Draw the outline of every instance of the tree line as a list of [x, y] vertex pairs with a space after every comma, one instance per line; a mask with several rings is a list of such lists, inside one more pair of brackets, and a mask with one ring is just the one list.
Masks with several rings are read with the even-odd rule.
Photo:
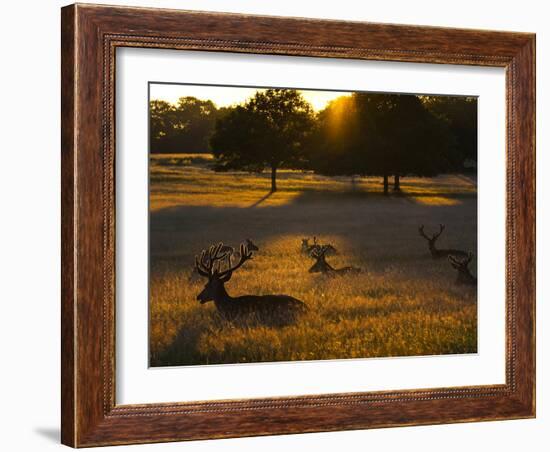
[[161, 100], [151, 100], [149, 106], [149, 123], [150, 145], [152, 153], [211, 153], [209, 141], [214, 131], [216, 121], [227, 112], [227, 108], [218, 108], [211, 100], [201, 100], [194, 97], [182, 97], [174, 104]]
[[400, 190], [400, 179], [406, 176], [432, 177], [438, 174], [464, 171], [465, 162], [477, 161], [477, 100], [472, 97], [459, 97], [357, 92], [334, 99], [321, 112], [315, 112], [299, 91], [288, 89], [269, 89], [260, 91], [240, 105], [219, 109], [211, 102], [188, 97], [181, 98], [176, 106], [159, 100], [151, 101], [150, 114], [151, 152], [212, 152], [217, 160], [214, 169], [218, 171], [239, 170], [258, 172], [268, 169], [271, 173], [271, 191], [277, 191], [277, 171], [282, 168], [310, 170], [322, 175], [377, 176], [382, 178], [385, 195], [389, 192], [389, 179], [393, 176], [393, 190]]

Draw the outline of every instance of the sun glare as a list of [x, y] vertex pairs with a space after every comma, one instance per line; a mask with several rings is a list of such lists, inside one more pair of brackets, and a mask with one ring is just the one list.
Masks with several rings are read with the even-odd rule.
[[[179, 98], [188, 96], [197, 98], [203, 100], [210, 100], [215, 103], [217, 107], [225, 107], [245, 102], [249, 98], [262, 89], [243, 87], [231, 87], [196, 85], [157, 84], [150, 84], [150, 96], [151, 100], [163, 100], [175, 104]], [[335, 91], [299, 90], [304, 97], [312, 106], [317, 111], [322, 110], [330, 101], [339, 97], [349, 95], [349, 92]]]
[[319, 111], [325, 108], [329, 102], [337, 98], [350, 95], [351, 93], [347, 92], [335, 91], [326, 91], [304, 90], [300, 90], [305, 99], [309, 102], [316, 111]]

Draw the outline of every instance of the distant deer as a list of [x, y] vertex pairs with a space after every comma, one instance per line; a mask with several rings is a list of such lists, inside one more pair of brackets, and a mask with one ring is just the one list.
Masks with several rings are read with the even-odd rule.
[[201, 276], [208, 278], [208, 281], [196, 299], [202, 304], [212, 300], [221, 316], [230, 321], [242, 317], [253, 315], [260, 321], [269, 322], [286, 322], [294, 320], [297, 315], [306, 311], [307, 307], [302, 301], [287, 295], [246, 295], [235, 297], [229, 295], [224, 286], [230, 279], [234, 271], [241, 267], [246, 261], [252, 259], [252, 252], [248, 249], [248, 245], [244, 243], [240, 244], [239, 259], [237, 263], [220, 272], [220, 263], [227, 258], [227, 253], [221, 251], [223, 244], [219, 243], [210, 247], [195, 258], [195, 267]]
[[447, 256], [453, 268], [455, 268], [458, 272], [457, 277], [455, 283], [458, 285], [464, 285], [477, 286], [477, 278], [472, 275], [469, 270], [468, 266], [471, 261], [474, 255], [470, 252], [465, 259], [458, 259], [451, 255]]
[[[249, 251], [259, 251], [259, 248], [254, 244], [250, 238], [245, 238], [245, 243]], [[220, 250], [220, 252], [225, 254], [226, 253], [235, 254], [235, 248], [231, 246], [222, 244], [222, 246]]]
[[424, 225], [419, 226], [419, 233], [422, 237], [428, 241], [428, 245], [432, 258], [437, 259], [446, 257], [450, 255], [457, 257], [468, 257], [468, 253], [464, 251], [456, 249], [437, 249], [435, 245], [437, 240], [445, 229], [445, 225], [440, 223], [440, 228], [439, 232], [435, 233], [430, 237], [424, 231]]
[[314, 236], [312, 245], [309, 244], [309, 238], [302, 238], [301, 253], [310, 255], [312, 251], [316, 249], [320, 249], [321, 247], [325, 247], [326, 249], [325, 255], [327, 256], [334, 255], [338, 253], [335, 247], [330, 244], [326, 244], [322, 245], [317, 241], [317, 237]]
[[311, 251], [310, 256], [317, 260], [309, 270], [310, 273], [322, 273], [332, 275], [338, 275], [352, 273], [357, 273], [361, 272], [361, 269], [356, 267], [348, 266], [340, 268], [335, 268], [330, 265], [326, 260], [326, 254], [329, 249], [328, 246], [321, 246]]
[[317, 243], [317, 239], [314, 235], [313, 240], [313, 244], [309, 244], [309, 238], [302, 238], [301, 241], [302, 241], [301, 246], [301, 252], [304, 254], [310, 254], [312, 250], [313, 250], [320, 246]]
[[[231, 246], [222, 244], [220, 251], [221, 253], [226, 255], [226, 267], [230, 267], [232, 259], [233, 258], [239, 259], [239, 251], [235, 250], [235, 248]], [[259, 251], [259, 248], [254, 244], [250, 238], [246, 238], [245, 243], [249, 251]]]

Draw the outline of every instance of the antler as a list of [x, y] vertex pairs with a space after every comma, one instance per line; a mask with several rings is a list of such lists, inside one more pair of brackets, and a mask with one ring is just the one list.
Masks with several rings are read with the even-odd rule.
[[445, 226], [444, 224], [440, 224], [440, 231], [438, 233], [434, 233], [432, 237], [432, 240], [434, 240], [436, 239], [441, 235], [445, 228]]
[[236, 270], [240, 267], [248, 260], [252, 259], [252, 252], [248, 250], [248, 245], [244, 243], [240, 243], [240, 256], [239, 260], [237, 264], [217, 274], [221, 278], [232, 273], [232, 272]]
[[457, 259], [455, 256], [451, 255], [448, 256], [449, 261], [455, 266], [458, 267], [468, 267], [468, 266], [471, 261], [473, 257], [473, 253], [469, 252], [467, 257], [463, 259]]
[[226, 258], [229, 253], [228, 251], [224, 252], [221, 252], [223, 245], [222, 241], [216, 245], [212, 245], [207, 249], [202, 250], [200, 257], [195, 256], [195, 266], [199, 274], [206, 277], [209, 277], [214, 274], [214, 272], [219, 270], [219, 265], [216, 266], [216, 263]]
[[419, 234], [424, 238], [429, 241], [430, 240], [431, 240], [426, 234], [424, 231], [424, 225], [421, 225], [419, 228]]
[[435, 240], [441, 235], [445, 228], [445, 224], [440, 224], [440, 229], [438, 233], [434, 233], [431, 238], [424, 232], [424, 225], [419, 226], [419, 234], [424, 238], [429, 241], [433, 241]]
[[456, 267], [456, 266], [460, 266], [462, 263], [463, 262], [457, 259], [452, 255], [448, 255], [448, 259], [451, 263], [452, 265]]
[[323, 258], [325, 254], [328, 250], [328, 246], [326, 245], [316, 245], [311, 251], [309, 255], [315, 259], [319, 259]]

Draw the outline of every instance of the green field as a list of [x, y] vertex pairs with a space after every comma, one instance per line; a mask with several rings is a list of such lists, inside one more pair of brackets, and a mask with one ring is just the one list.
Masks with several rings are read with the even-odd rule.
[[[454, 285], [456, 273], [446, 260], [432, 260], [426, 242], [418, 235], [418, 226], [423, 223], [428, 231], [436, 231], [440, 223], [447, 224], [437, 246], [457, 248], [475, 252], [477, 248], [477, 218], [476, 185], [470, 178], [460, 175], [441, 176], [436, 178], [402, 178], [400, 195], [382, 196], [381, 178], [372, 178], [324, 177], [301, 171], [279, 171], [278, 192], [269, 196], [270, 175], [239, 172], [217, 173], [208, 168], [212, 161], [210, 155], [151, 155], [150, 163], [150, 365], [155, 366], [355, 358], [466, 353], [477, 352], [477, 289]], [[204, 248], [219, 241], [236, 246], [249, 236], [260, 248], [252, 260], [236, 271], [226, 287], [230, 295], [255, 294], [287, 294], [306, 302], [310, 311], [293, 325], [283, 327], [230, 323], [220, 318], [213, 303], [200, 305], [196, 297], [206, 282], [193, 272], [194, 256]], [[353, 265], [364, 269], [360, 274], [335, 277], [307, 273], [314, 260], [300, 253], [301, 238], [315, 236], [336, 246], [340, 254], [326, 259], [335, 266]], [[476, 274], [475, 258], [469, 268]]]

